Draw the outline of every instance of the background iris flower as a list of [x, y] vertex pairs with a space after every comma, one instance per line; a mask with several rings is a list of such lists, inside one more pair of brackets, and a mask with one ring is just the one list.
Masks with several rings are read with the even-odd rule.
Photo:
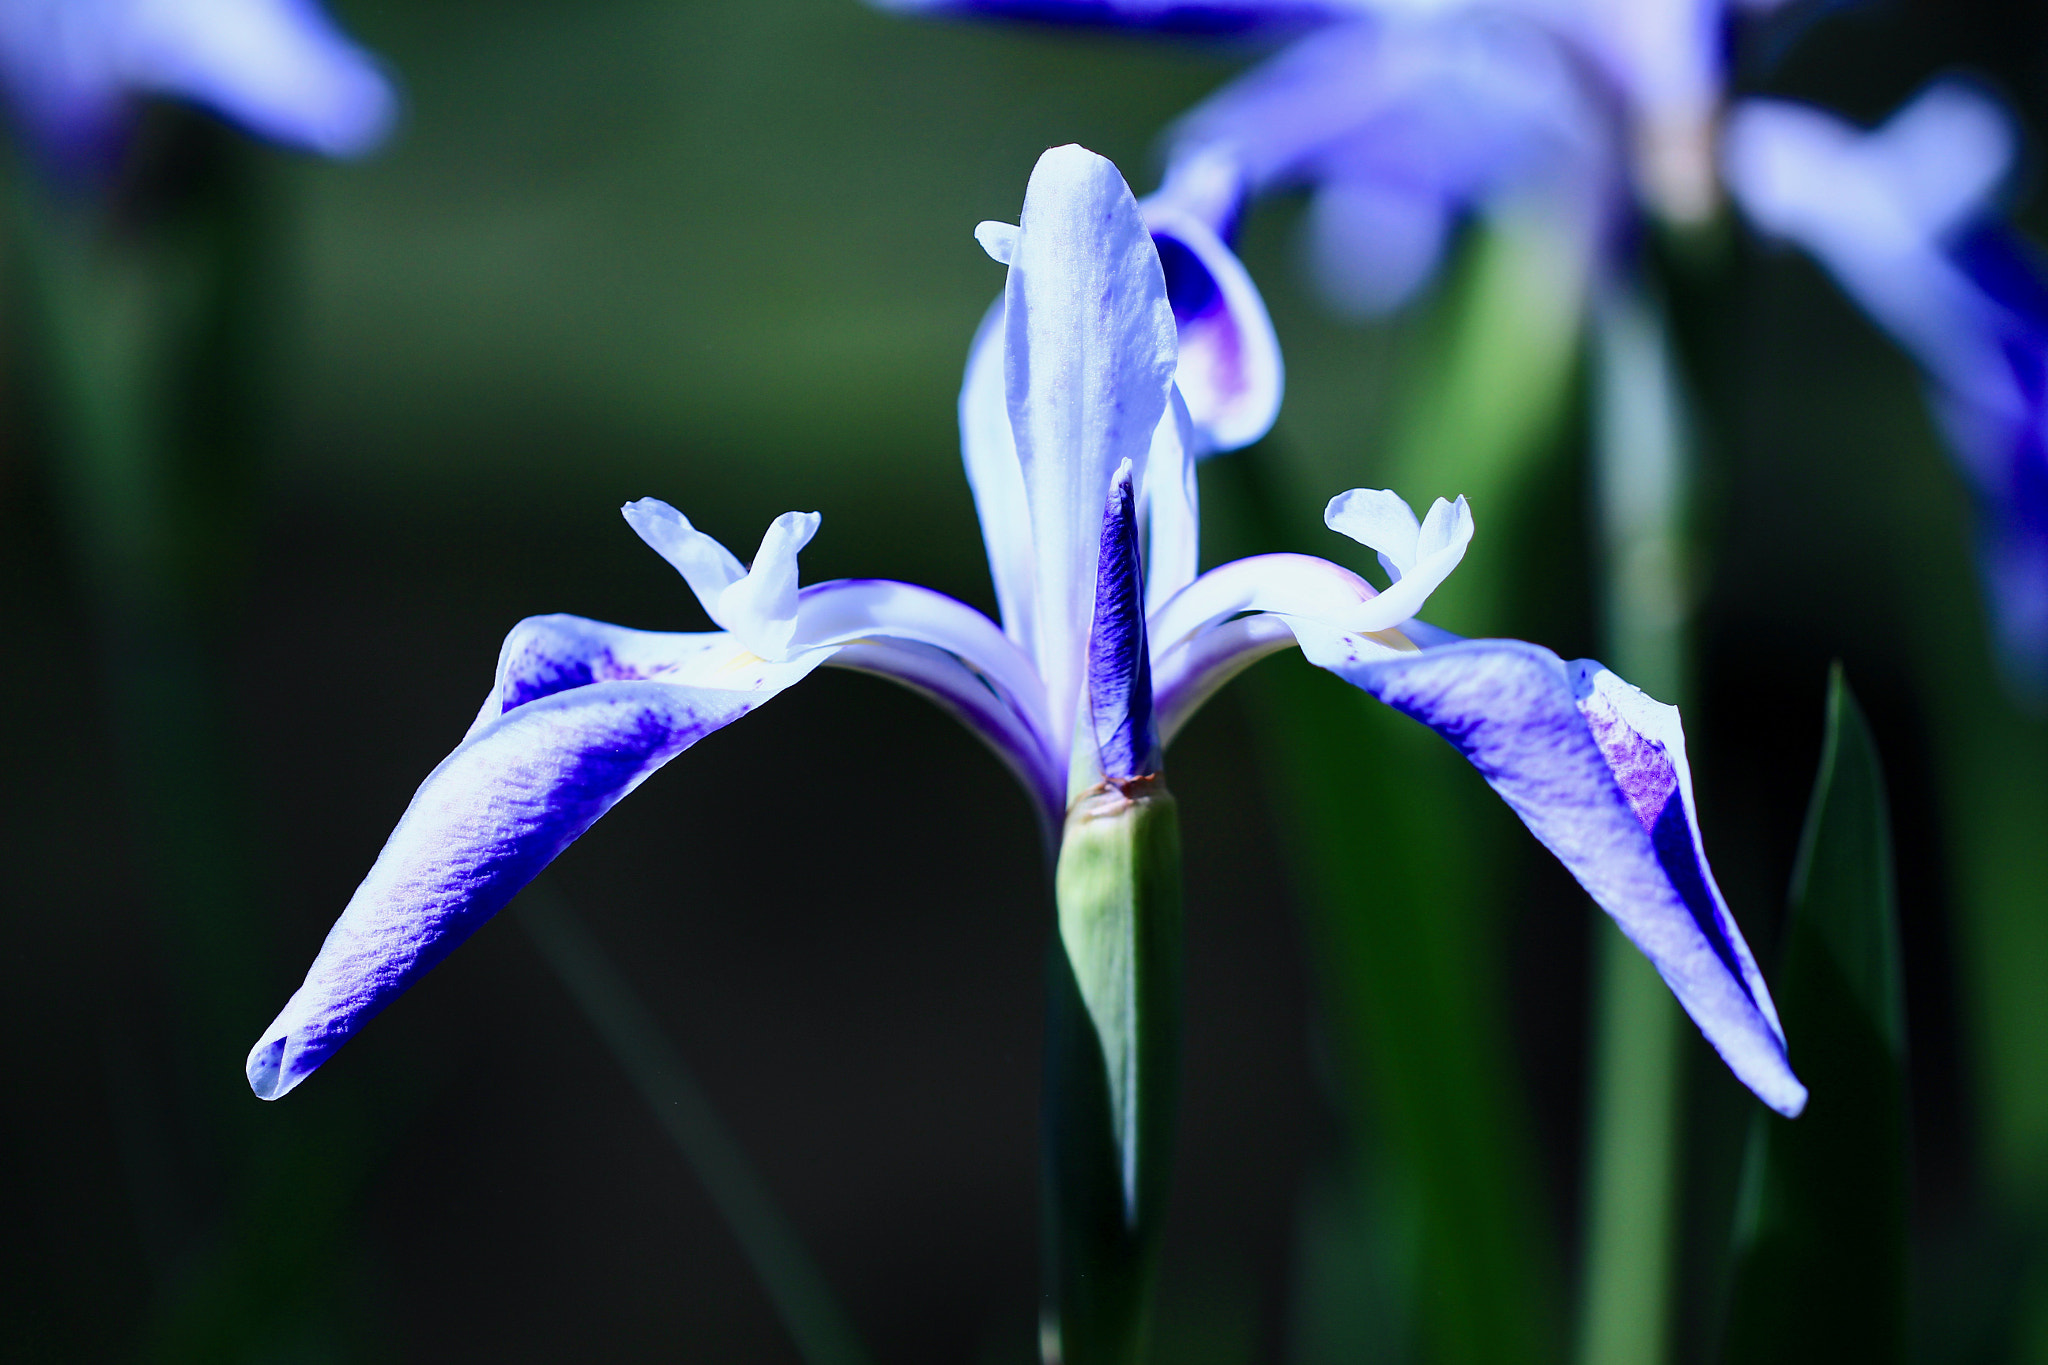
[[2037, 253], [2001, 219], [1999, 197], [2011, 172], [2018, 138], [2003, 107], [1973, 86], [1948, 80], [1930, 87], [1879, 127], [1866, 132], [1820, 109], [1780, 101], [1748, 100], [1733, 111], [1724, 152], [1727, 181], [1745, 213], [1760, 229], [1810, 251], [1847, 293], [1917, 361], [1927, 378], [1929, 403], [1974, 497], [1979, 521], [1979, 557], [2007, 679], [2021, 692], [2038, 697], [2048, 686], [2048, 296]]
[[[818, 514], [786, 513], [771, 526], [749, 568], [666, 504], [645, 499], [624, 509], [630, 525], [681, 573], [720, 630], [693, 634], [646, 633], [560, 615], [523, 622], [506, 641], [494, 686], [464, 742], [429, 776], [323, 947], [301, 988], [249, 1054], [249, 1082], [266, 1099], [288, 1093], [385, 1005], [507, 903], [536, 873], [657, 768], [827, 663], [890, 676], [947, 706], [1009, 762], [1055, 830], [1074, 801], [1156, 775], [1156, 751], [1219, 685], [1255, 659], [1297, 643], [1309, 660], [1444, 734], [1643, 949], [1737, 1075], [1775, 1109], [1794, 1114], [1804, 1105], [1766, 989], [1702, 857], [1678, 716], [1599, 667], [1516, 641], [1460, 641], [1415, 622], [1416, 612], [1462, 557], [1473, 526], [1465, 505], [1439, 501], [1420, 523], [1393, 493], [1355, 489], [1330, 503], [1329, 527], [1377, 549], [1394, 582], [1384, 593], [1331, 562], [1303, 555], [1260, 555], [1196, 574], [1196, 511], [1186, 495], [1195, 436], [1173, 384], [1178, 346], [1163, 270], [1138, 206], [1112, 164], [1077, 147], [1048, 151], [1033, 175], [1019, 227], [986, 223], [978, 235], [1010, 271], [1000, 327], [979, 338], [963, 398], [963, 442], [1003, 607], [1001, 626], [953, 599], [906, 583], [855, 579], [798, 587], [797, 555], [819, 528]], [[976, 383], [1000, 348], [1002, 388]]]
[[167, 96], [205, 106], [267, 139], [326, 155], [351, 156], [368, 150], [382, 138], [392, 120], [395, 96], [373, 59], [342, 35], [311, 0], [0, 0], [0, 78], [19, 119], [46, 160], [75, 170], [90, 167], [117, 151], [139, 95]]
[[1227, 236], [1246, 199], [1303, 184], [1311, 188], [1310, 250], [1327, 295], [1342, 308], [1380, 313], [1406, 302], [1432, 277], [1459, 218], [1509, 202], [1541, 201], [1588, 253], [1609, 243], [1637, 201], [1676, 222], [1704, 219], [1716, 205], [1713, 148], [1724, 80], [1724, 28], [1733, 9], [1770, 9], [1774, 0], [1735, 6], [1719, 0], [1390, 0], [1158, 3], [1141, 0], [879, 0], [893, 10], [1273, 37], [1303, 36], [1189, 112], [1168, 136], [1168, 171], [1160, 193]]

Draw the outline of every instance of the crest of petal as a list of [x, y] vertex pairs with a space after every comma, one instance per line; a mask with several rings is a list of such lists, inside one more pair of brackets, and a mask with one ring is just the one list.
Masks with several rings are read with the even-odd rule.
[[1777, 1019], [1762, 981], [1706, 866], [1691, 808], [1689, 775], [1675, 716], [1589, 662], [1568, 667], [1552, 652], [1515, 640], [1473, 640], [1386, 658], [1361, 656], [1338, 633], [1296, 632], [1309, 659], [1439, 732], [1458, 749], [1654, 964], [1680, 1002], [1737, 1077], [1772, 1108], [1791, 1116], [1803, 1109], [1807, 1093], [1790, 1069]]
[[988, 220], [977, 225], [974, 232], [977, 241], [992, 260], [1005, 265], [1010, 264], [1014, 255], [1019, 227], [996, 220]]
[[746, 568], [719, 541], [695, 528], [681, 512], [659, 499], [644, 498], [623, 506], [622, 515], [636, 534], [681, 574], [705, 610], [717, 622], [720, 601], [726, 589], [746, 576]]
[[826, 656], [819, 651], [782, 665], [739, 654], [727, 636], [657, 635], [556, 616], [523, 623], [508, 641], [484, 718], [422, 784], [364, 881], [327, 937], [303, 983], [249, 1054], [246, 1073], [257, 1096], [270, 1100], [287, 1093], [424, 973], [442, 960], [617, 802], [678, 753], [799, 681]]
[[1453, 503], [1438, 497], [1419, 526], [1407, 505], [1389, 490], [1356, 490], [1333, 499], [1326, 510], [1326, 525], [1377, 550], [1393, 581], [1389, 588], [1345, 619], [1333, 622], [1350, 631], [1375, 631], [1397, 626], [1418, 613], [1429, 597], [1461, 562], [1475, 529], [1469, 506], [1462, 496]]
[[1037, 565], [1037, 646], [1051, 714], [1062, 738], [1071, 734], [1081, 689], [1082, 655], [1092, 610], [1100, 511], [1114, 471], [1126, 459], [1140, 469], [1165, 406], [1176, 363], [1175, 327], [1157, 251], [1124, 179], [1109, 161], [1076, 145], [1043, 154], [1029, 182], [1007, 286], [1004, 324], [1006, 395], [1029, 507]]
[[1415, 566], [1420, 525], [1407, 502], [1394, 492], [1384, 489], [1352, 489], [1335, 497], [1326, 505], [1325, 526], [1377, 551], [1383, 567], [1395, 581]]
[[680, 572], [714, 623], [735, 634], [748, 649], [765, 659], [782, 660], [790, 656], [798, 605], [798, 555], [814, 536], [822, 520], [818, 512], [781, 514], [767, 529], [751, 568], [745, 568], [720, 542], [693, 527], [685, 516], [659, 499], [641, 499], [622, 508], [623, 516], [644, 541]]
[[754, 652], [769, 660], [787, 660], [798, 620], [798, 555], [815, 535], [821, 522], [820, 513], [787, 512], [777, 517], [765, 534], [747, 576], [727, 587], [721, 595], [719, 623], [739, 637]]

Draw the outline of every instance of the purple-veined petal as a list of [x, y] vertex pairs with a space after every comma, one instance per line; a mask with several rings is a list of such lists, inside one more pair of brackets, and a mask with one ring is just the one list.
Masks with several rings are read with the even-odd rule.
[[1071, 144], [1044, 152], [1030, 177], [1008, 279], [1004, 322], [1006, 391], [1029, 507], [1037, 565], [1037, 658], [1056, 740], [1069, 741], [1080, 701], [1086, 636], [1092, 609], [1100, 510], [1114, 471], [1126, 459], [1140, 470], [1166, 403], [1176, 363], [1175, 328], [1159, 258], [1131, 192], [1114, 164]]
[[493, 686], [465, 737], [465, 741], [516, 708], [569, 689], [607, 681], [664, 681], [685, 685], [749, 689], [752, 675], [745, 671], [761, 662], [728, 632], [657, 632], [637, 630], [566, 614], [552, 614], [525, 619], [508, 634], [501, 647]]
[[1201, 440], [1198, 455], [1234, 450], [1254, 442], [1269, 430], [1279, 411], [1284, 385], [1284, 369], [1278, 343], [1262, 299], [1238, 258], [1205, 221], [1157, 194], [1140, 204], [1158, 250], [1178, 334], [1177, 384]]
[[[1091, 733], [1076, 747], [1075, 772], [1069, 782], [1071, 796], [1106, 783], [1121, 784], [1160, 771], [1159, 741], [1153, 714], [1153, 689], [1146, 632], [1142, 559], [1130, 463], [1123, 463], [1114, 478], [1101, 523], [1093, 616], [1089, 637], [1086, 708]], [[1085, 764], [1079, 751], [1088, 749]]]
[[1701, 847], [1678, 716], [1587, 660], [1569, 666], [1550, 651], [1515, 640], [1472, 640], [1393, 657], [1358, 650], [1352, 637], [1301, 621], [1296, 628], [1304, 653], [1312, 661], [1437, 731], [1455, 746], [1655, 965], [1674, 994], [1737, 1077], [1771, 1107], [1790, 1116], [1802, 1110], [1807, 1094], [1788, 1064], [1782, 1033], [1764, 983], [1712, 877]]
[[1035, 599], [1036, 561], [1023, 474], [1012, 433], [1004, 375], [1003, 299], [998, 298], [984, 317], [971, 347], [958, 404], [963, 459], [982, 531], [1003, 629], [1027, 654], [1036, 655], [1037, 625]]
[[125, 102], [135, 94], [165, 94], [203, 104], [271, 140], [327, 155], [346, 156], [365, 152], [381, 140], [392, 120], [395, 98], [373, 60], [341, 35], [310, 0], [13, 0], [0, 8], [0, 61], [11, 98], [41, 147], [62, 161], [90, 161], [105, 154], [126, 123]]
[[1176, 388], [1148, 453], [1140, 497], [1141, 516], [1145, 529], [1145, 592], [1148, 612], [1155, 609], [1196, 578], [1199, 567], [1199, 488], [1195, 465], [1195, 437], [1192, 420]]
[[[271, 1100], [289, 1092], [374, 1016], [490, 918], [565, 848], [653, 772], [703, 737], [759, 706], [815, 669], [829, 651], [813, 651], [785, 664], [763, 663], [723, 634], [720, 650], [707, 652], [703, 636], [661, 636], [558, 617], [523, 623], [508, 641], [491, 702], [503, 706], [531, 690], [532, 696], [479, 725], [424, 781], [376, 861], [321, 947], [302, 985], [248, 1055], [247, 1074], [257, 1096]], [[628, 655], [644, 677], [578, 682], [578, 676], [606, 677]], [[681, 675], [714, 683], [651, 680]], [[579, 640], [588, 650], [580, 664], [574, 654]]]

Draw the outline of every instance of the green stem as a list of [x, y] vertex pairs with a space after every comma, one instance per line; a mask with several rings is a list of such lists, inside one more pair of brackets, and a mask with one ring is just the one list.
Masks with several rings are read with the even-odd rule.
[[[1596, 931], [1594, 1044], [1579, 1365], [1657, 1365], [1669, 1352], [1681, 1034], [1678, 1008], [1654, 970], [1609, 922]], [[1684, 704], [1688, 672], [1684, 536], [1690, 479], [1687, 419], [1661, 312], [1640, 290], [1623, 286], [1595, 309], [1594, 477], [1603, 555], [1605, 650], [1610, 667], [1660, 700]]]
[[1168, 1188], [1177, 1091], [1182, 942], [1179, 833], [1175, 803], [1165, 789], [1148, 779], [1146, 791], [1108, 790], [1076, 802], [1065, 823], [1054, 877], [1059, 937], [1050, 954], [1042, 1124], [1047, 1306], [1039, 1335], [1045, 1365], [1137, 1365], [1147, 1354], [1159, 1232]]
[[646, 1006], [589, 932], [575, 919], [562, 897], [545, 881], [537, 881], [518, 898], [516, 918], [613, 1055], [690, 1166], [721, 1213], [808, 1365], [863, 1365], [869, 1358], [846, 1315], [739, 1145]]

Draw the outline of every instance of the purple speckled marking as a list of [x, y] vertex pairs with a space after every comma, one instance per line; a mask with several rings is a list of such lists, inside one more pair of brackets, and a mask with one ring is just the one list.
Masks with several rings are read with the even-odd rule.
[[1480, 773], [1656, 966], [1678, 999], [1738, 1078], [1781, 1113], [1798, 1113], [1807, 1095], [1787, 1063], [1781, 1031], [1739, 932], [1719, 901], [1691, 828], [1673, 761], [1631, 729], [1615, 732], [1611, 701], [1591, 699], [1617, 756], [1609, 759], [1572, 681], [1599, 667], [1586, 662], [1568, 667], [1551, 652], [1515, 640], [1457, 642], [1389, 660], [1350, 664], [1340, 649], [1310, 657], [1444, 736]]

